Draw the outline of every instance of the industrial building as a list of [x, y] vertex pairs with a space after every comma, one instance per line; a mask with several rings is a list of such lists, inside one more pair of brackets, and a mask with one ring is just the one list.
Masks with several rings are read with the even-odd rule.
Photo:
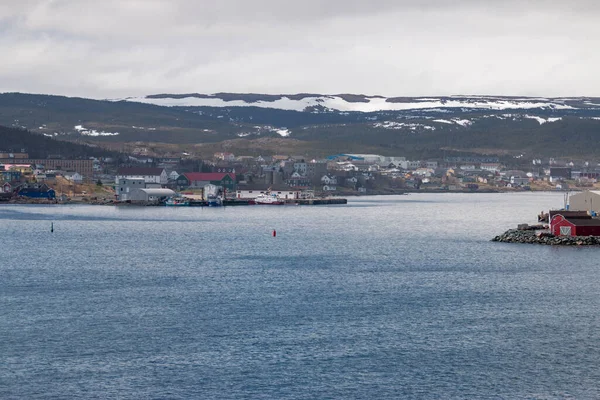
[[578, 211], [586, 211], [592, 214], [600, 215], [600, 191], [591, 190], [593, 191], [586, 191], [571, 195], [569, 198], [569, 210]]
[[175, 192], [170, 189], [148, 188], [141, 188], [130, 191], [129, 197], [132, 202], [155, 203], [168, 198], [175, 196]]

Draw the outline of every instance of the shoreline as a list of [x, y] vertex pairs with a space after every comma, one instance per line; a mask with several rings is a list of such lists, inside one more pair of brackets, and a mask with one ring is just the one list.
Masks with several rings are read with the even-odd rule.
[[[326, 200], [328, 199], [337, 200], [345, 198], [355, 198], [377, 196], [401, 196], [420, 193], [427, 194], [493, 194], [516, 193], [564, 193], [568, 190], [534, 190], [530, 191], [516, 190], [454, 190], [420, 189], [404, 189], [395, 191], [379, 191], [375, 193], [344, 193], [334, 194], [327, 197], [315, 197], [314, 200]], [[128, 205], [139, 206], [138, 204], [122, 203], [106, 198], [99, 199], [90, 197], [83, 197], [65, 201], [31, 198], [13, 198], [9, 200], [0, 201], [0, 206], [5, 205], [67, 205], [71, 204], [100, 205], [104, 206], [109, 205]]]
[[600, 236], [555, 236], [546, 231], [537, 232], [533, 229], [526, 230], [514, 229], [510, 229], [490, 240], [493, 242], [531, 244], [558, 246], [600, 246]]

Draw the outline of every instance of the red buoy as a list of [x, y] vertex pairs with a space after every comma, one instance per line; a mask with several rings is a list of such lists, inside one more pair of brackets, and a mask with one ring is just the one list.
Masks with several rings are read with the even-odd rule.
[[274, 237], [276, 237], [276, 230], [273, 230], [272, 235]]

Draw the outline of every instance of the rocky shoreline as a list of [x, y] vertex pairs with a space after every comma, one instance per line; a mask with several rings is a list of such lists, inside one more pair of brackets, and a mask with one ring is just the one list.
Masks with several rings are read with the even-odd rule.
[[495, 242], [512, 243], [522, 243], [548, 245], [571, 246], [600, 246], [600, 236], [555, 236], [549, 233], [545, 232], [536, 233], [536, 230], [529, 230], [511, 229], [491, 240]]

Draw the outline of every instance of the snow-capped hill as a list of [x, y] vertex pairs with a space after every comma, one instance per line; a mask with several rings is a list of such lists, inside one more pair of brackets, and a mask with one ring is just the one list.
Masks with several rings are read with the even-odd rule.
[[273, 95], [219, 93], [210, 95], [202, 94], [165, 94], [126, 98], [126, 101], [166, 106], [197, 107], [256, 107], [295, 111], [322, 112], [334, 111], [343, 112], [367, 112], [421, 110], [467, 109], [474, 110], [525, 110], [534, 109], [557, 110], [600, 109], [600, 99], [582, 98], [544, 98], [522, 97], [474, 96], [414, 97], [388, 97], [344, 94], [334, 95], [301, 94], [289, 95]]

